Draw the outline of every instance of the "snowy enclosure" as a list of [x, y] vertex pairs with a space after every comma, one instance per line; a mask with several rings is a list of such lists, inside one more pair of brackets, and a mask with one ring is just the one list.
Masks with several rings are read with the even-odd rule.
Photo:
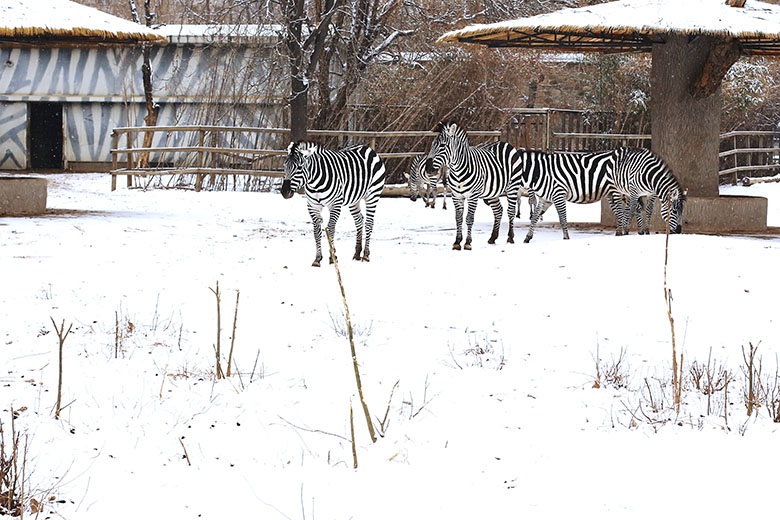
[[[28, 436], [29, 495], [44, 501], [46, 516], [80, 519], [194, 518], [383, 519], [414, 518], [632, 518], [749, 515], [774, 511], [775, 482], [768, 471], [780, 464], [770, 398], [749, 418], [746, 413], [744, 348], [758, 345], [763, 384], [776, 390], [780, 331], [775, 302], [780, 282], [778, 237], [679, 235], [670, 237], [668, 275], [678, 351], [682, 351], [685, 386], [680, 414], [670, 405], [671, 338], [664, 294], [664, 235], [618, 237], [589, 225], [571, 226], [571, 240], [564, 241], [550, 211], [531, 244], [486, 244], [493, 217], [483, 204], [477, 210], [473, 251], [452, 251], [454, 213], [401, 199], [379, 201], [370, 263], [352, 262], [353, 226], [348, 214], [340, 219], [336, 240], [367, 402], [381, 437], [372, 445], [358, 403], [334, 266], [310, 267], [315, 248], [304, 198], [257, 193], [121, 190], [109, 193], [104, 176], [50, 176], [48, 216], [0, 220], [0, 361], [3, 365], [0, 418], [7, 427], [15, 410], [17, 430]], [[240, 296], [235, 334], [233, 376], [215, 381], [216, 282], [221, 290], [222, 353], [230, 347], [237, 290]], [[59, 343], [51, 321], [74, 325], [64, 344], [62, 414], [55, 420]], [[780, 184], [727, 190], [770, 198], [769, 224], [779, 225]], [[709, 361], [712, 375], [729, 375], [728, 395], [717, 389], [707, 395], [694, 373]], [[597, 222], [599, 205], [569, 206], [570, 222]], [[353, 469], [349, 417], [352, 402], [359, 468]], [[518, 232], [526, 230], [528, 206], [524, 198]]]

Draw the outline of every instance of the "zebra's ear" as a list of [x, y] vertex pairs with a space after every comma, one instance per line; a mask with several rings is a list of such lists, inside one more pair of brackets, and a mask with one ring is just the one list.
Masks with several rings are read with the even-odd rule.
[[441, 133], [445, 130], [446, 126], [444, 122], [439, 122], [435, 130], [436, 133]]
[[686, 189], [687, 190], [683, 190], [680, 197], [681, 200], [685, 201], [687, 200], [687, 196], [688, 190]]
[[297, 143], [291, 141], [287, 148], [288, 153], [290, 153], [294, 151], [297, 147]]

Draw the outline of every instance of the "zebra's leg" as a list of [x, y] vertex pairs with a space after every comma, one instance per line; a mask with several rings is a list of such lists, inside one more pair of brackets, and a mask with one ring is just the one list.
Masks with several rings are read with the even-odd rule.
[[625, 233], [624, 229], [625, 211], [623, 204], [623, 197], [621, 193], [613, 192], [607, 196], [608, 203], [615, 217], [616, 223], [616, 236], [623, 236]]
[[443, 209], [446, 210], [447, 208], [447, 203], [446, 205], [447, 197], [447, 187], [446, 182], [443, 187], [442, 197], [443, 199]]
[[362, 261], [367, 262], [369, 261], [369, 257], [370, 251], [369, 252], [370, 241], [373, 229], [375, 213], [378, 201], [379, 201], [379, 192], [375, 196], [365, 200], [366, 215], [365, 222], [365, 245], [363, 252]]
[[531, 214], [531, 220], [528, 232], [524, 240], [524, 243], [529, 243], [532, 238], [534, 234], [534, 230], [540, 216], [543, 212], [547, 210], [552, 203], [548, 201], [544, 200], [537, 200], [536, 204], [533, 206], [533, 210]]
[[468, 199], [468, 204], [466, 217], [467, 233], [466, 240], [464, 244], [464, 250], [471, 250], [472, 234], [472, 229], [475, 217], [475, 213], [477, 206], [479, 200], [475, 197]]
[[489, 244], [495, 244], [495, 242], [498, 237], [500, 229], [500, 223], [502, 215], [503, 208], [498, 197], [491, 199], [483, 199], [486, 205], [487, 205], [492, 209], [494, 217], [494, 223], [492, 232], [490, 237], [488, 241]]
[[507, 193], [507, 213], [509, 225], [507, 243], [514, 243], [514, 221], [515, 215], [517, 211], [515, 206], [519, 206], [519, 195], [511, 191]]
[[453, 245], [453, 250], [461, 250], [462, 232], [463, 213], [464, 207], [464, 199], [457, 197], [453, 197], [453, 203], [455, 207], [456, 231], [456, 237], [455, 241]]
[[361, 260], [361, 256], [363, 248], [364, 219], [361, 210], [359, 202], [349, 207], [350, 212], [354, 220], [356, 229], [356, 240], [355, 253], [352, 260]]
[[625, 232], [629, 235], [630, 226], [632, 221], [635, 216], [637, 216], [638, 227], [640, 224], [640, 220], [638, 215], [639, 197], [637, 193], [632, 193], [629, 198], [628, 217]]
[[563, 239], [568, 240], [569, 236], [567, 227], [566, 204], [565, 197], [561, 194], [555, 197], [554, 203], [556, 210], [558, 214], [561, 227], [563, 234]]
[[312, 266], [316, 267], [320, 267], [320, 263], [322, 259], [321, 243], [322, 221], [322, 214], [321, 216], [322, 207], [309, 204], [308, 209], [313, 225], [313, 230], [316, 247], [316, 255]]
[[[333, 206], [329, 207], [329, 212], [330, 214], [328, 226], [328, 231], [330, 235], [333, 246], [333, 250], [335, 253], [335, 229], [342, 207], [341, 203], [337, 201]], [[332, 253], [329, 260], [329, 263], [333, 263], [336, 255]]]
[[649, 227], [650, 226], [653, 209], [656, 198], [656, 194], [652, 194], [647, 197], [645, 205], [645, 212], [644, 210], [645, 217], [643, 223], [642, 229], [640, 230], [640, 234], [650, 234]]

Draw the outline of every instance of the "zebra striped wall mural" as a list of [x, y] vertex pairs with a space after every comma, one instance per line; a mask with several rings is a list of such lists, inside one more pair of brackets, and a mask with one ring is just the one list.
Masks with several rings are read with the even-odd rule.
[[[38, 48], [0, 47], [0, 169], [23, 169], [29, 166], [28, 103], [60, 103], [63, 107], [63, 154], [65, 163], [105, 163], [111, 161], [111, 130], [119, 126], [141, 126], [146, 113], [141, 74], [142, 55], [139, 47]], [[155, 100], [161, 107], [157, 125], [203, 124], [204, 105], [229, 106], [234, 115], [226, 124], [265, 125], [281, 116], [284, 94], [271, 86], [269, 65], [270, 47], [256, 44], [179, 44], [174, 36], [171, 44], [151, 49]], [[168, 136], [159, 133], [154, 144], [174, 145], [185, 137], [181, 135]], [[210, 124], [220, 123], [209, 117]]]

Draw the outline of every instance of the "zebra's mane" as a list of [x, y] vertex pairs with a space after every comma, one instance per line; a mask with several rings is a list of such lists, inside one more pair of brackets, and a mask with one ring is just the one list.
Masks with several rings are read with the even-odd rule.
[[292, 154], [296, 153], [300, 153], [303, 157], [307, 157], [313, 154], [321, 151], [320, 145], [311, 142], [301, 141], [296, 142], [291, 142], [288, 148], [288, 153]]

